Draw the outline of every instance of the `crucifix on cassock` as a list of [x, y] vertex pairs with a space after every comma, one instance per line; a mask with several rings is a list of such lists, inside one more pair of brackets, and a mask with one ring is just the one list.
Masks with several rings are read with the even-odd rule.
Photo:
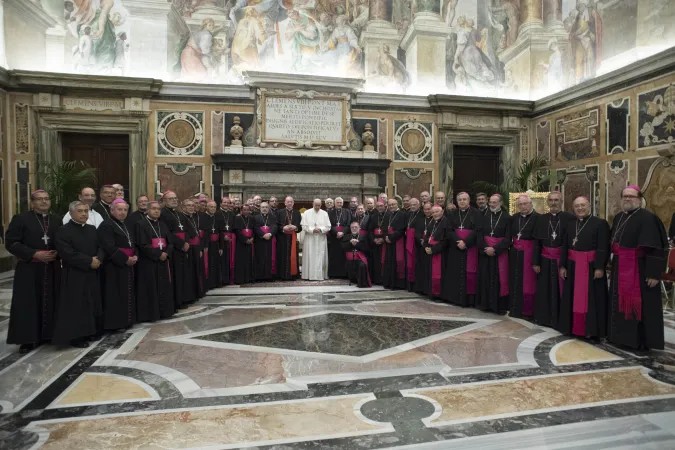
[[44, 234], [42, 238], [41, 238], [44, 242], [46, 247], [47, 245], [48, 247], [48, 243], [50, 239], [47, 235], [48, 234]]
[[163, 241], [160, 239], [158, 243], [158, 248], [159, 246], [160, 251], [163, 250]]

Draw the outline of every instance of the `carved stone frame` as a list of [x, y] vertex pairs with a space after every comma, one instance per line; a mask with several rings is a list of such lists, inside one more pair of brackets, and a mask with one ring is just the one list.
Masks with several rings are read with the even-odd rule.
[[147, 191], [147, 160], [148, 156], [147, 145], [149, 133], [149, 112], [119, 113], [121, 114], [83, 113], [65, 111], [59, 108], [45, 107], [33, 107], [32, 130], [36, 158], [35, 165], [36, 182], [38, 186], [42, 183], [39, 177], [39, 167], [41, 162], [61, 162], [63, 155], [61, 132], [108, 134], [124, 134], [129, 136], [130, 183], [129, 190], [131, 199], [135, 199], [139, 195]]

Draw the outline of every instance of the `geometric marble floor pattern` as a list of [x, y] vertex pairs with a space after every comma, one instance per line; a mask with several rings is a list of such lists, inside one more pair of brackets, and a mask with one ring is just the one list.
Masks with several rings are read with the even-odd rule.
[[0, 288], [0, 449], [228, 449], [232, 448], [285, 449], [365, 449], [374, 448], [445, 449], [675, 448], [675, 358], [669, 351], [639, 355], [602, 343], [574, 339], [526, 321], [438, 303], [405, 291], [357, 290], [339, 284], [285, 285], [220, 289], [167, 321], [137, 325], [122, 333], [110, 335], [86, 349], [43, 346], [26, 355], [19, 355], [15, 346], [5, 345], [9, 292], [6, 283]]

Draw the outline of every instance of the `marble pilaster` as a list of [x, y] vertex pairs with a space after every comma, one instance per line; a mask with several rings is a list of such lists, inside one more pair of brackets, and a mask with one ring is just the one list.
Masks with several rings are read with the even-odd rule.
[[132, 70], [124, 75], [143, 77], [155, 77], [159, 74], [167, 73], [168, 65], [167, 57], [168, 53], [168, 42], [167, 38], [169, 26], [169, 12], [172, 4], [162, 0], [127, 0], [124, 4], [130, 13], [128, 20], [129, 24], [129, 34], [132, 40], [130, 44], [128, 67]]
[[543, 24], [543, 13], [542, 0], [523, 0], [520, 5], [520, 16], [519, 37], [528, 35], [534, 30], [542, 28]]
[[412, 84], [436, 92], [445, 88], [446, 70], [445, 64], [439, 64], [439, 61], [445, 61], [446, 55], [446, 41], [449, 31], [448, 27], [441, 19], [440, 14], [429, 12], [418, 12], [415, 16], [400, 44], [406, 54], [406, 67], [411, 77]]

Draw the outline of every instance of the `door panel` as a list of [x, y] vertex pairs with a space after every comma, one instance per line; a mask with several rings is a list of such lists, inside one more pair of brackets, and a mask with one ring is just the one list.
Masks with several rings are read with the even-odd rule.
[[62, 137], [63, 161], [84, 161], [92, 167], [97, 169], [97, 185], [93, 187], [98, 191], [102, 185], [118, 183], [124, 185], [126, 196], [128, 199], [130, 174], [129, 155], [129, 144], [128, 135], [85, 134], [77, 133], [64, 133]]
[[484, 181], [499, 185], [499, 157], [500, 147], [468, 146], [460, 146], [456, 145], [454, 148], [454, 171], [453, 190], [455, 195], [460, 192], [464, 191], [472, 193], [471, 185], [476, 181]]

